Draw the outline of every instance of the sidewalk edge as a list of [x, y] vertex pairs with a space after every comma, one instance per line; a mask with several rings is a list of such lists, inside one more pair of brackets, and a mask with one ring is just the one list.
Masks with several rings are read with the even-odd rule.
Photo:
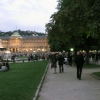
[[38, 85], [34, 98], [33, 96], [33, 100], [37, 100], [41, 87], [44, 80], [47, 73], [48, 68], [49, 66], [49, 62], [48, 64], [43, 75], [39, 85]]
[[89, 74], [92, 76], [98, 79], [99, 81], [100, 79], [100, 77], [97, 76], [93, 74]]

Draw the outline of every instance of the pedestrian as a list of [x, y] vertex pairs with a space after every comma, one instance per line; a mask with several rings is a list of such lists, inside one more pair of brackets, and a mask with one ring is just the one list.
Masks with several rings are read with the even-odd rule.
[[10, 70], [10, 67], [8, 62], [6, 62], [7, 71], [8, 70]]
[[53, 54], [51, 58], [51, 68], [54, 68], [54, 75], [56, 73], [57, 63], [57, 59], [56, 54]]
[[71, 67], [72, 65], [72, 55], [71, 53], [68, 57], [68, 62]]
[[77, 77], [80, 81], [81, 80], [82, 70], [84, 62], [84, 58], [82, 54], [80, 54], [82, 53], [78, 51], [76, 56], [75, 61], [77, 69]]
[[98, 60], [99, 56], [97, 52], [95, 55], [95, 61], [98, 65]]
[[63, 63], [64, 65], [64, 58], [61, 53], [58, 58], [59, 71], [60, 73], [64, 72]]

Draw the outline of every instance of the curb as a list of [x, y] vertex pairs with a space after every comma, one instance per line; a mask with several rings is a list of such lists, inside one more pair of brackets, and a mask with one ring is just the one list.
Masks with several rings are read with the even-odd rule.
[[44, 75], [43, 75], [39, 85], [38, 85], [37, 89], [35, 93], [35, 97], [34, 95], [33, 100], [37, 100], [41, 87], [46, 75], [49, 65], [49, 62], [45, 70]]
[[100, 77], [97, 76], [93, 74], [89, 74], [92, 76], [98, 79], [99, 81], [100, 79]]

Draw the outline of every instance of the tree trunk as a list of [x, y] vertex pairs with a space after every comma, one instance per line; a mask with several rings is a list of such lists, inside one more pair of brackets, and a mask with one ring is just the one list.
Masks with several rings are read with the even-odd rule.
[[89, 64], [89, 49], [86, 49], [86, 54], [85, 63], [88, 64]]

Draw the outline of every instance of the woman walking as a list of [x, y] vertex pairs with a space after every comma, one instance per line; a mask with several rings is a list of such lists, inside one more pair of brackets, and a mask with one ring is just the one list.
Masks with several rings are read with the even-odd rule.
[[57, 59], [56, 54], [53, 54], [51, 58], [51, 68], [54, 68], [54, 75], [56, 73], [57, 63]]

